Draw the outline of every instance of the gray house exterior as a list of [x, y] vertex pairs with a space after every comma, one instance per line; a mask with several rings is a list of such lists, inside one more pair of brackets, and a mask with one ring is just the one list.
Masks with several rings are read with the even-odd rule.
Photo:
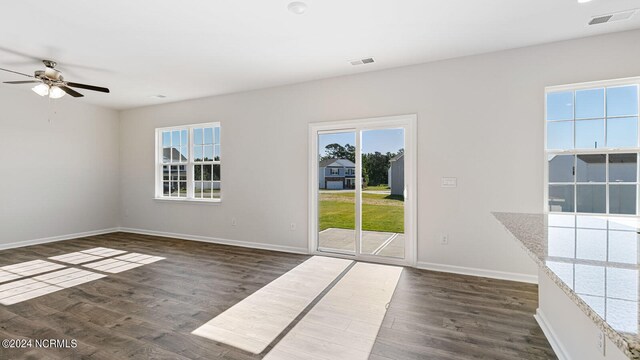
[[390, 166], [388, 172], [388, 184], [391, 190], [392, 195], [404, 195], [404, 154], [400, 154], [390, 160]]
[[355, 164], [351, 161], [347, 159], [326, 159], [319, 162], [319, 171], [318, 175], [319, 181], [319, 189], [337, 190], [350, 189], [355, 189]]

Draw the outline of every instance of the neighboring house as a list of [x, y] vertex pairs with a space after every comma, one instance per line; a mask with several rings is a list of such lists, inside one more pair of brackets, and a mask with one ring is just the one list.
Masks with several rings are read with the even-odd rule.
[[[549, 158], [548, 163], [549, 174], [553, 174], [550, 180], [551, 182], [566, 183], [573, 185], [575, 169], [574, 156], [558, 156], [554, 155]], [[564, 186], [551, 186], [548, 195], [549, 211], [560, 212], [565, 211], [574, 212], [573, 186], [569, 192], [566, 191], [568, 187]]]
[[391, 195], [403, 195], [404, 191], [404, 153], [396, 156], [390, 160], [390, 166], [388, 172], [388, 184], [391, 190]]
[[351, 189], [355, 189], [356, 180], [355, 179], [355, 164], [351, 161], [347, 159], [326, 159], [319, 162], [319, 188], [322, 189], [336, 190]]
[[173, 148], [164, 148], [163, 151], [163, 160], [166, 162], [170, 162], [173, 157], [174, 161], [175, 162], [179, 161], [181, 162], [185, 162], [189, 160], [176, 148], [171, 147]]

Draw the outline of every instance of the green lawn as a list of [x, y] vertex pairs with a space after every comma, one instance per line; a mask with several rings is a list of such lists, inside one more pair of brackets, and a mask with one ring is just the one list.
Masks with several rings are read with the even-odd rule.
[[381, 185], [371, 186], [366, 186], [363, 190], [377, 191], [388, 190], [391, 188], [388, 185], [384, 184], [379, 184]]
[[[363, 226], [363, 230], [404, 233], [404, 203], [401, 196], [378, 194], [369, 194], [363, 193], [363, 212], [362, 216]], [[355, 229], [355, 193], [351, 192], [339, 193], [323, 193], [321, 192], [319, 196], [319, 210], [320, 216], [319, 223], [320, 231], [329, 228]]]

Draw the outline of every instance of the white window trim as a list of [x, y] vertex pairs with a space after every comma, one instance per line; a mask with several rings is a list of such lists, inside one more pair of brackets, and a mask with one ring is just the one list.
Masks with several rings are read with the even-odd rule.
[[[222, 202], [223, 196], [222, 185], [223, 173], [222, 165], [220, 169], [220, 187], [221, 189], [219, 198], [208, 199], [194, 198], [194, 180], [193, 167], [196, 163], [194, 162], [193, 141], [193, 129], [207, 127], [218, 127], [220, 134], [220, 159], [222, 159], [222, 130], [220, 122], [210, 122], [206, 123], [191, 124], [159, 128], [155, 128], [155, 154], [154, 158], [155, 174], [155, 180], [154, 200], [171, 202], [201, 204], [217, 204]], [[171, 197], [167, 197], [163, 195], [163, 164], [161, 158], [162, 154], [161, 150], [162, 138], [162, 132], [178, 130], [186, 130], [188, 131], [188, 161], [185, 166], [187, 170], [187, 198]], [[196, 162], [199, 164], [216, 164], [221, 165], [221, 160], [214, 161]]]
[[[634, 217], [640, 216], [640, 119], [638, 123], [638, 147], [620, 148], [582, 149], [573, 149], [563, 150], [553, 149], [547, 150], [547, 126], [549, 122], [546, 118], [547, 114], [547, 94], [553, 92], [587, 90], [585, 89], [614, 87], [630, 85], [638, 85], [640, 88], [640, 77], [625, 78], [560, 85], [544, 87], [544, 114], [543, 159], [544, 163], [543, 168], [543, 192], [544, 196], [543, 209], [544, 214], [584, 215], [591, 216]], [[577, 191], [574, 191], [574, 212], [558, 212], [549, 210], [549, 177], [548, 155], [587, 155], [589, 154], [603, 154], [607, 155], [606, 170], [606, 182], [596, 184], [606, 184], [606, 213], [582, 213], [577, 211]], [[636, 184], [636, 214], [609, 214], [609, 206], [608, 155], [613, 154], [621, 154], [624, 153], [638, 153], [637, 177], [635, 183], [623, 183], [630, 185]], [[572, 185], [576, 186], [580, 184], [575, 177]], [[638, 103], [640, 107], [640, 90], [638, 93]], [[605, 124], [605, 142], [606, 140], [606, 122]], [[564, 120], [558, 120], [550, 122], [559, 122]], [[574, 144], [575, 142], [575, 127], [574, 129]], [[575, 101], [574, 103], [574, 115], [575, 113]]]

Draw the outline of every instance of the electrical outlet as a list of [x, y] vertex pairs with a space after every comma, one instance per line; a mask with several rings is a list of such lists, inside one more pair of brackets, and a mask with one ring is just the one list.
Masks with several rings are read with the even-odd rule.
[[596, 345], [598, 349], [600, 354], [605, 355], [605, 342], [606, 340], [604, 334], [601, 330], [597, 330], [596, 339]]
[[447, 234], [443, 234], [442, 236], [441, 234], [440, 243], [442, 245], [448, 245], [449, 243], [449, 238]]
[[234, 216], [231, 220], [231, 224], [232, 226], [236, 226], [237, 224], [237, 220]]
[[290, 222], [290, 231], [295, 231], [296, 229], [296, 223], [292, 222], [291, 224]]

